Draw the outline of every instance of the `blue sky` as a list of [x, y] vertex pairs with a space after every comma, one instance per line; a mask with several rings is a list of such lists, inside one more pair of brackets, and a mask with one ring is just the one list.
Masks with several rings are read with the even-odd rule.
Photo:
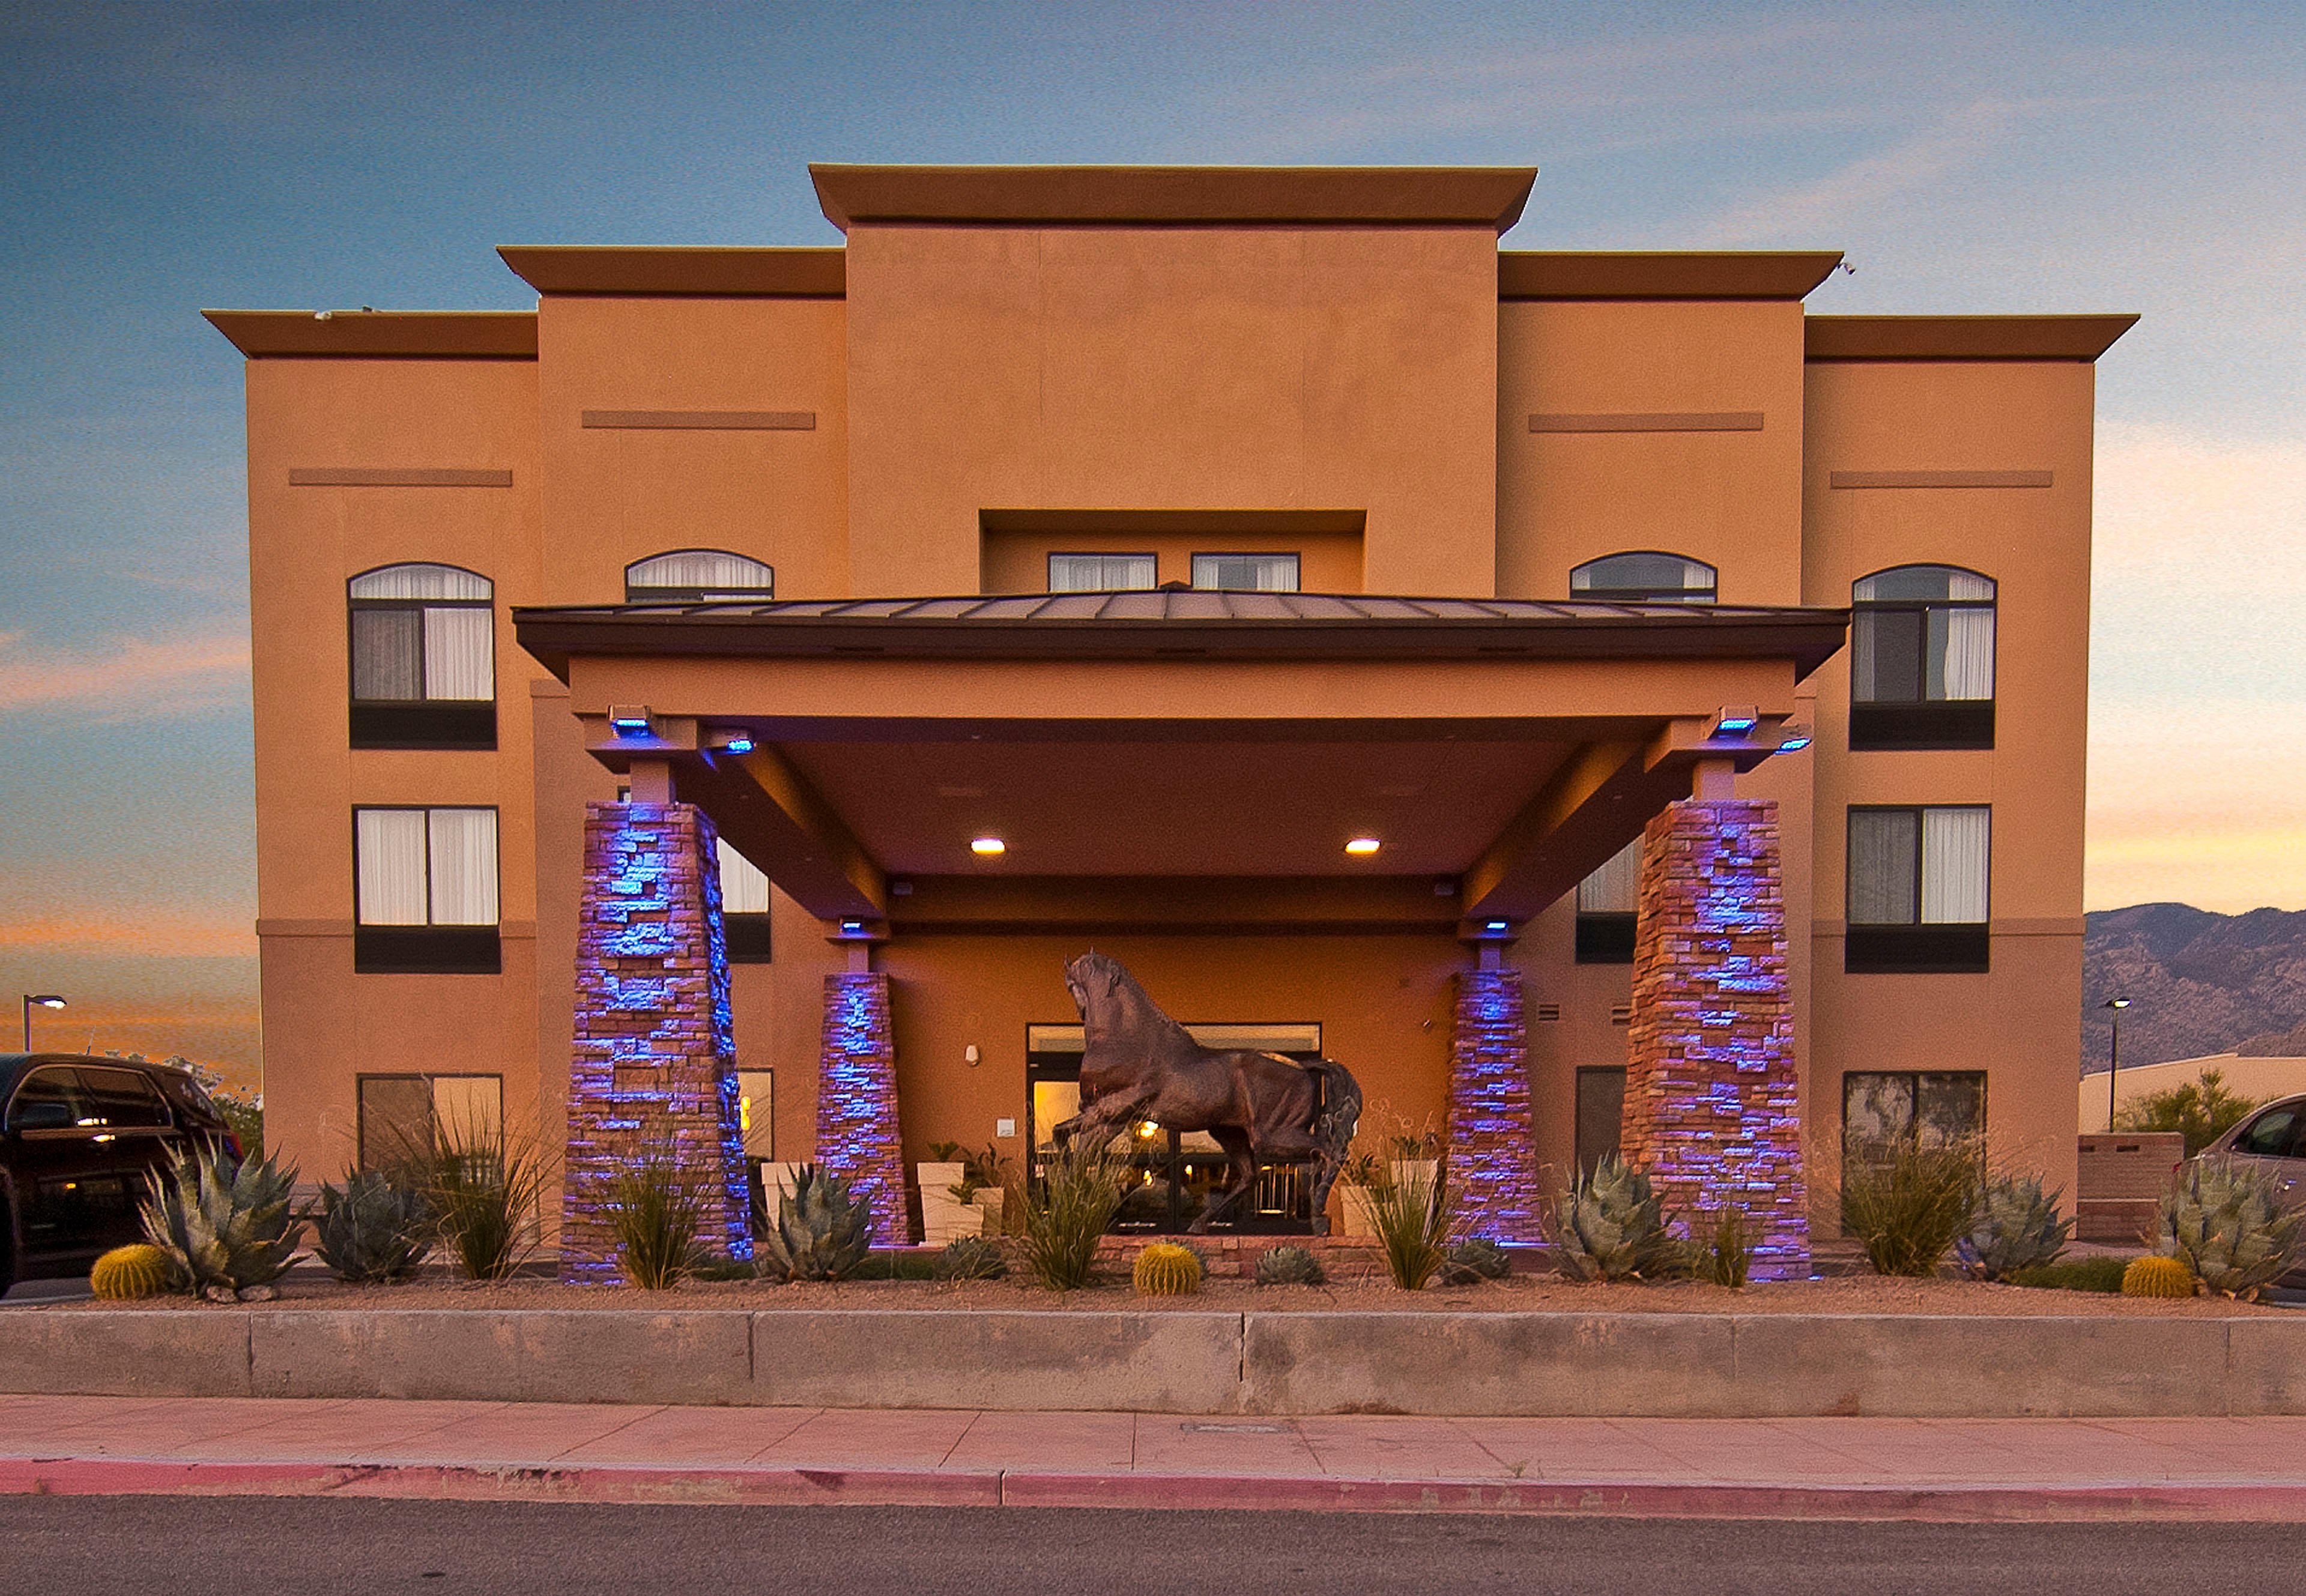
[[0, 982], [66, 988], [79, 1001], [41, 1033], [53, 1041], [255, 1058], [240, 361], [194, 314], [202, 306], [524, 307], [528, 293], [493, 257], [499, 243], [833, 243], [804, 171], [807, 160], [1537, 164], [1542, 175], [1510, 248], [1841, 247], [1857, 267], [1812, 296], [1819, 312], [2138, 310], [2148, 318], [2102, 364], [2089, 901], [2094, 908], [2169, 897], [2221, 909], [2306, 906], [2306, 693], [2293, 619], [2306, 580], [2306, 10], [2296, 6], [1355, 4], [973, 5], [0, 4]]

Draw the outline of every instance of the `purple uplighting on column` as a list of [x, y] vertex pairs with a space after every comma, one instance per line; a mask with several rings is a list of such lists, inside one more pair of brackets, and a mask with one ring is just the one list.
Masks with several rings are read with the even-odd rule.
[[1540, 1197], [1537, 1183], [1526, 1063], [1526, 1033], [1521, 971], [1502, 969], [1464, 971], [1458, 974], [1448, 1111], [1447, 1198], [1449, 1235], [1455, 1240], [1479, 1237], [1506, 1244], [1534, 1244], [1542, 1240]]
[[905, 1245], [911, 1238], [905, 1197], [888, 976], [881, 972], [848, 972], [824, 977], [823, 1037], [817, 1104], [816, 1162], [849, 1182], [853, 1192], [870, 1198], [872, 1238], [876, 1246]]

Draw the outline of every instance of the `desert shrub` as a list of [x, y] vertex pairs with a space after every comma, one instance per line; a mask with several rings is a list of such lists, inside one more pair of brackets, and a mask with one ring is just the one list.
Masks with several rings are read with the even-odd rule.
[[2114, 1128], [2121, 1131], [2176, 1132], [2183, 1134], [2186, 1156], [2194, 1156], [2264, 1102], [2227, 1091], [2221, 1070], [2206, 1070], [2197, 1080], [2153, 1092], [2120, 1106], [2114, 1119]]
[[933, 1271], [936, 1278], [959, 1281], [1004, 1278], [1007, 1272], [1006, 1258], [999, 1243], [990, 1237], [963, 1235], [947, 1243], [935, 1259]]
[[1969, 1226], [1977, 1199], [1981, 1173], [1981, 1148], [1973, 1138], [1927, 1144], [1917, 1139], [1902, 1139], [1849, 1159], [1844, 1166], [1841, 1191], [1843, 1222], [1879, 1275], [1930, 1277]]
[[1326, 1272], [1317, 1256], [1309, 1249], [1300, 1245], [1285, 1244], [1268, 1250], [1258, 1260], [1254, 1275], [1256, 1284], [1261, 1285], [1298, 1284], [1319, 1286], [1327, 1283]]
[[545, 1160], [534, 1139], [476, 1120], [434, 1122], [416, 1161], [416, 1182], [431, 1209], [435, 1238], [468, 1279], [493, 1281], [509, 1278], [534, 1251], [539, 1240], [540, 1208], [549, 1179]]
[[1954, 1243], [1958, 1260], [1965, 1275], [1988, 1281], [2005, 1281], [2020, 1269], [2054, 1263], [2072, 1239], [2073, 1220], [2059, 1216], [2056, 1193], [2045, 1191], [2038, 1175], [2006, 1175], [1989, 1180], [1980, 1191], [1969, 1225]]
[[1645, 1173], [1611, 1153], [1557, 1200], [1553, 1227], [1559, 1263], [1564, 1274], [1580, 1281], [1653, 1280], [1687, 1272], [1687, 1251], [1670, 1233], [1662, 1202]]
[[1448, 1248], [1439, 1273], [1441, 1284], [1463, 1287], [1506, 1278], [1510, 1272], [1510, 1258], [1502, 1247], [1490, 1239], [1476, 1237], [1459, 1242]]
[[432, 1216], [423, 1193], [389, 1174], [376, 1171], [349, 1171], [341, 1188], [323, 1182], [318, 1211], [312, 1215], [316, 1255], [345, 1282], [355, 1284], [389, 1283], [409, 1276], [431, 1249]]
[[609, 1202], [611, 1225], [625, 1275], [633, 1285], [645, 1290], [669, 1289], [694, 1272], [702, 1261], [703, 1205], [693, 1186], [682, 1181], [670, 1149], [651, 1148], [614, 1180]]
[[[872, 1251], [842, 1278], [846, 1280], [926, 1282], [942, 1278], [938, 1272], [939, 1254], [914, 1250]], [[773, 1267], [764, 1263], [764, 1274], [778, 1278]]]
[[1398, 1161], [1368, 1189], [1369, 1216], [1392, 1281], [1403, 1290], [1423, 1290], [1445, 1263], [1446, 1219], [1443, 1211], [1439, 1168], [1421, 1162]]
[[1009, 1204], [1020, 1210], [1018, 1250], [1024, 1267], [1038, 1284], [1053, 1291], [1082, 1289], [1093, 1281], [1098, 1245], [1123, 1202], [1129, 1172], [1125, 1162], [1105, 1148], [1078, 1140], [1044, 1161], [1042, 1180], [1018, 1202], [1013, 1196]]
[[2020, 1268], [2009, 1276], [2009, 1283], [2018, 1286], [2114, 1293], [2121, 1291], [2127, 1260], [2112, 1257], [2088, 1257], [2034, 1265]]

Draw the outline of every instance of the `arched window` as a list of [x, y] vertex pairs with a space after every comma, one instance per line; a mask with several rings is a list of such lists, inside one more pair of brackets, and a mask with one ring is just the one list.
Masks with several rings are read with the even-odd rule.
[[350, 734], [354, 747], [410, 748], [491, 748], [495, 747], [493, 586], [487, 578], [459, 568], [431, 563], [409, 563], [378, 568], [353, 577], [347, 586], [350, 666]]
[[1851, 748], [1856, 749], [1992, 748], [1994, 745], [1996, 584], [1980, 574], [1959, 568], [1912, 564], [1864, 576], [1853, 585]]
[[1628, 551], [1601, 558], [1573, 568], [1569, 585], [1574, 598], [1611, 602], [1711, 603], [1716, 601], [1718, 571], [1712, 566], [1676, 554], [1653, 551]]
[[712, 602], [764, 601], [773, 598], [773, 569], [760, 561], [723, 550], [688, 550], [664, 552], [630, 564], [625, 568], [627, 602]]

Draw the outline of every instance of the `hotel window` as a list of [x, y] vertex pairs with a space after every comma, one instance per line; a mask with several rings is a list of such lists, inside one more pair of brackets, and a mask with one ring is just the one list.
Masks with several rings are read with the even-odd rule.
[[502, 1077], [487, 1075], [363, 1075], [357, 1080], [357, 1148], [359, 1167], [365, 1172], [389, 1172], [427, 1161], [434, 1148], [444, 1144], [462, 1149], [486, 1151], [502, 1141]]
[[638, 603], [764, 602], [773, 598], [773, 571], [770, 565], [724, 550], [687, 550], [661, 553], [626, 567], [626, 602]]
[[772, 958], [770, 884], [765, 874], [730, 846], [724, 839], [716, 839], [727, 955], [731, 962], [770, 962]]
[[1052, 553], [1047, 556], [1047, 591], [1053, 593], [1149, 590], [1157, 586], [1157, 559], [1153, 554]]
[[1986, 1075], [1978, 1071], [1922, 1072], [1917, 1071], [1849, 1072], [1843, 1076], [1844, 1117], [1842, 1151], [1845, 1168], [1880, 1163], [1907, 1146], [1934, 1148], [1971, 1142], [1982, 1148], [1986, 1126]]
[[1974, 572], [1940, 566], [1907, 566], [1868, 576], [1853, 585], [1850, 746], [1853, 750], [1993, 748], [1994, 745], [1995, 583]]
[[350, 744], [356, 748], [495, 748], [492, 585], [486, 577], [448, 565], [416, 563], [383, 568], [354, 576], [348, 585], [350, 666]]
[[1845, 970], [1850, 973], [1972, 973], [1987, 970], [1989, 959], [1990, 809], [1983, 806], [1933, 807], [1852, 807], [1848, 817], [1848, 921], [1845, 943]]
[[497, 811], [480, 807], [363, 807], [354, 810], [355, 905], [354, 969], [357, 973], [496, 974], [500, 969]]
[[1570, 575], [1572, 598], [1605, 602], [1711, 603], [1716, 601], [1718, 576], [1715, 567], [1680, 555], [1649, 550], [1614, 554], [1577, 566]]
[[1577, 964], [1631, 964], [1635, 951], [1639, 866], [1643, 842], [1637, 837], [1581, 882], [1577, 890], [1575, 948]]
[[1300, 555], [1292, 553], [1195, 553], [1191, 559], [1191, 586], [1202, 590], [1291, 593], [1300, 591]]

